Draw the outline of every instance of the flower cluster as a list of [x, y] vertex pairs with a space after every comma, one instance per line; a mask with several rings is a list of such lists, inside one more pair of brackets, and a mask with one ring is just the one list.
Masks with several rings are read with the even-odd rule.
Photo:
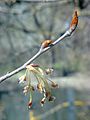
[[57, 84], [49, 79], [47, 76], [47, 75], [52, 73], [53, 71], [54, 70], [49, 68], [44, 70], [38, 65], [36, 64], [31, 64], [29, 65], [26, 66], [26, 71], [24, 75], [19, 78], [19, 83], [25, 83], [25, 88], [24, 86], [23, 92], [25, 95], [29, 92], [30, 93], [30, 97], [28, 105], [29, 108], [31, 108], [32, 104], [32, 95], [35, 90], [35, 88], [32, 84], [31, 79], [32, 81], [30, 74], [31, 76], [31, 73], [34, 75], [37, 81], [37, 83], [36, 87], [38, 91], [42, 94], [43, 94], [43, 97], [40, 102], [41, 106], [43, 106], [47, 99], [49, 101], [54, 101], [55, 99], [55, 98], [53, 95], [52, 97], [51, 88], [58, 88], [58, 84]]

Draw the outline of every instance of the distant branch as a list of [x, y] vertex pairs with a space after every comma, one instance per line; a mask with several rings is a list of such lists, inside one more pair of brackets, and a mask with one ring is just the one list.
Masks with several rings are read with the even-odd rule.
[[73, 33], [77, 26], [78, 22], [77, 10], [76, 12], [75, 10], [74, 15], [71, 22], [69, 29], [60, 37], [52, 43], [51, 44], [47, 44], [49, 45], [47, 46], [43, 43], [47, 43], [49, 42], [44, 42], [48, 40], [45, 40], [42, 44], [38, 52], [30, 59], [20, 67], [13, 71], [9, 73], [8, 73], [5, 75], [1, 77], [0, 78], [0, 83], [4, 81], [8, 78], [9, 78], [15, 74], [27, 68], [25, 67], [30, 64], [37, 58], [42, 54], [53, 47], [54, 46], [60, 42], [60, 41], [69, 36], [71, 36], [72, 32]]
[[21, 31], [25, 33], [26, 34], [32, 34], [35, 33], [33, 34], [38, 33], [34, 30], [31, 30], [24, 27], [19, 27], [13, 24], [9, 25], [8, 28], [9, 28]]

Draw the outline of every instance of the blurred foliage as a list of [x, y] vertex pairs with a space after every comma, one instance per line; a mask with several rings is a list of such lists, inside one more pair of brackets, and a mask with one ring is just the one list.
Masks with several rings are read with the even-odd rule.
[[[11, 119], [15, 120], [17, 115], [17, 119], [19, 120], [23, 119], [22, 120], [26, 119], [24, 120], [47, 120], [45, 119], [52, 120], [74, 120], [72, 119], [81, 120], [89, 120], [90, 118], [90, 113], [89, 115], [90, 109], [90, 102], [88, 101], [89, 99], [89, 92], [85, 92], [83, 89], [83, 91], [79, 91], [75, 89], [68, 87], [63, 88], [61, 87], [57, 90], [53, 90], [53, 94], [55, 94], [56, 98], [55, 102], [51, 103], [47, 102], [47, 104], [45, 104], [42, 108], [39, 103], [38, 105], [37, 103], [42, 96], [37, 92], [34, 94], [33, 105], [31, 109], [29, 110], [27, 109], [27, 105], [28, 97], [30, 96], [24, 96], [22, 93], [22, 88], [15, 87], [15, 84], [14, 87], [12, 87], [12, 90], [7, 89], [8, 91], [8, 93], [6, 93], [4, 89], [4, 91], [2, 91], [2, 95], [0, 92], [1, 97], [0, 101], [0, 119], [3, 120], [13, 120]], [[8, 85], [8, 86], [13, 86], [10, 82]], [[4, 118], [1, 118], [2, 117]]]
[[[54, 4], [51, 2], [46, 2], [36, 3], [19, 0], [19, 1], [8, 0], [6, 1], [0, 2], [0, 32], [1, 39], [0, 42], [0, 66], [2, 70], [1, 73], [6, 69], [9, 71], [13, 70], [13, 69], [18, 67], [28, 60], [31, 57], [37, 52], [40, 46], [41, 42], [45, 39], [51, 39], [55, 40], [56, 39], [63, 34], [68, 27], [70, 22], [71, 16], [73, 12], [74, 2], [73, 0], [59, 1]], [[78, 1], [77, 3], [79, 14], [79, 24], [77, 29], [75, 33], [69, 38], [67, 38], [67, 41], [61, 42], [61, 44], [56, 47], [55, 47], [45, 54], [36, 60], [36, 62], [41, 64], [47, 66], [47, 65], [53, 67], [58, 68], [61, 72], [66, 71], [76, 72], [80, 71], [89, 71], [90, 67], [89, 67], [90, 62], [89, 53], [90, 49], [89, 48], [89, 33], [90, 29], [89, 28], [89, 23], [90, 25], [88, 10], [89, 12], [89, 4], [88, 0], [84, 1], [86, 0], [81, 1], [75, 0]], [[59, 69], [59, 65], [56, 64], [60, 63], [60, 69]], [[83, 6], [83, 9], [80, 7]], [[64, 74], [59, 74], [62, 75]]]
[[[1, 73], [6, 69], [6, 70], [10, 71], [20, 66], [21, 65], [36, 53], [40, 46], [41, 41], [45, 39], [51, 39], [55, 40], [56, 39], [63, 34], [68, 27], [70, 22], [70, 18], [73, 12], [73, 8], [74, 4], [73, 0], [69, 1], [71, 2], [65, 1], [67, 2], [56, 2], [54, 5], [52, 2], [48, 3], [32, 3], [28, 4], [27, 2], [19, 1], [21, 2], [16, 1], [12, 2], [10, 0], [8, 5], [8, 1], [0, 3], [0, 10], [1, 8], [0, 17], [0, 26], [1, 24], [0, 30], [0, 34], [1, 38], [0, 43], [0, 65], [2, 70]], [[85, 71], [89, 69], [90, 69], [88, 63], [89, 65], [90, 58], [88, 57], [87, 57], [89, 53], [89, 24], [89, 16], [83, 15], [82, 17], [82, 11], [78, 10], [81, 15], [79, 18], [79, 24], [77, 29], [75, 33], [71, 37], [66, 40], [68, 41], [63, 42], [59, 45], [48, 52], [38, 59], [36, 61], [46, 66], [47, 64], [51, 66], [56, 68], [57, 64], [60, 63], [60, 71], [63, 71], [63, 69], [69, 73], [68, 71], [77, 72], [78, 70], [81, 71], [85, 69]], [[84, 5], [85, 4], [89, 2], [87, 1], [79, 1], [78, 3], [79, 7]], [[83, 8], [84, 9], [88, 11], [89, 9], [89, 4], [88, 6]], [[64, 7], [66, 7], [67, 11], [66, 12]], [[84, 56], [87, 54], [86, 59]], [[58, 69], [59, 71], [59, 66]]]
[[[0, 75], [8, 72], [20, 66], [35, 54], [39, 49], [42, 41], [46, 39], [50, 39], [55, 40], [63, 34], [69, 26], [69, 25], [74, 8], [75, 4], [74, 1], [76, 1], [79, 15], [79, 22], [78, 26], [76, 30], [72, 36], [66, 39], [46, 53], [41, 55], [35, 62], [35, 63], [39, 64], [45, 68], [50, 67], [55, 69], [53, 76], [63, 76], [74, 75], [74, 73], [82, 72], [84, 74], [90, 73], [90, 4], [89, 0], [67, 0], [59, 1], [54, 4], [51, 2], [32, 2], [25, 0], [0, 0]], [[57, 98], [55, 102], [51, 104], [47, 103], [42, 109], [37, 102], [42, 97], [37, 93], [33, 96], [35, 97], [33, 107], [30, 111], [27, 110], [27, 106], [26, 104], [28, 100], [28, 95], [26, 98], [22, 93], [22, 88], [18, 87], [17, 82], [12, 82], [13, 81], [17, 80], [18, 76], [22, 74], [25, 71], [21, 71], [15, 78], [13, 76], [10, 80], [11, 82], [5, 82], [1, 84], [0, 89], [0, 120], [12, 120], [16, 119], [16, 115], [18, 120], [37, 120], [37, 116], [42, 115], [42, 117], [46, 111], [48, 113], [51, 109], [51, 114], [55, 107], [64, 104], [65, 107], [70, 103], [70, 106], [62, 109], [55, 112], [51, 115], [49, 113], [47, 117], [44, 116], [43, 120], [48, 118], [48, 120], [67, 120], [67, 118], [70, 120], [90, 120], [90, 90], [85, 88], [83, 84], [79, 82], [80, 79], [76, 77], [77, 83], [74, 89], [69, 87], [66, 82], [66, 88], [62, 88], [61, 86], [59, 90], [52, 91]], [[76, 107], [72, 104], [77, 100], [84, 101], [88, 104], [81, 107]], [[79, 83], [83, 90], [79, 91], [76, 90]], [[89, 80], [83, 77], [85, 81], [86, 86], [88, 86]], [[74, 84], [72, 79], [72, 82], [69, 83]]]

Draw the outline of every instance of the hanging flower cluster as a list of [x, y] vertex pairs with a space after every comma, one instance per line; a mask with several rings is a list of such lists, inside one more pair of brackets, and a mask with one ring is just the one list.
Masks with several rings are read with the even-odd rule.
[[58, 88], [58, 84], [57, 84], [49, 79], [47, 76], [47, 75], [52, 73], [53, 71], [54, 70], [49, 68], [44, 70], [38, 65], [36, 64], [31, 64], [26, 66], [26, 71], [24, 75], [19, 78], [19, 83], [24, 83], [26, 84], [23, 90], [23, 92], [26, 96], [27, 93], [30, 93], [30, 97], [28, 105], [28, 108], [31, 108], [32, 104], [32, 95], [35, 90], [35, 87], [33, 86], [31, 81], [32, 81], [30, 74], [32, 73], [35, 77], [37, 81], [37, 83], [36, 87], [38, 91], [42, 94], [43, 94], [43, 97], [40, 101], [41, 106], [43, 106], [47, 99], [49, 101], [54, 101], [55, 99], [55, 98], [53, 95], [52, 97], [51, 88]]

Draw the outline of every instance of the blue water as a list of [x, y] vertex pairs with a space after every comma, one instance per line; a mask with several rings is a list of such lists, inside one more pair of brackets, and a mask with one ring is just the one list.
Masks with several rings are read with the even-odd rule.
[[[0, 107], [4, 108], [2, 109], [4, 110], [0, 111], [0, 120], [29, 120], [29, 113], [33, 110], [35, 116], [37, 117], [39, 115], [43, 114], [48, 111], [52, 109], [56, 106], [63, 103], [63, 102], [67, 101], [69, 104], [69, 106], [65, 108], [60, 109], [52, 114], [49, 115], [45, 117], [45, 116], [41, 119], [46, 120], [46, 119], [49, 120], [80, 120], [80, 117], [78, 117], [78, 113], [81, 112], [86, 112], [84, 111], [88, 109], [87, 108], [86, 106], [82, 107], [77, 107], [73, 104], [75, 100], [83, 100], [83, 98], [82, 96], [88, 97], [88, 95], [75, 90], [76, 89], [70, 88], [61, 88], [54, 90], [53, 91], [54, 96], [56, 96], [56, 98], [55, 102], [51, 103], [48, 103], [48, 102], [43, 106], [45, 107], [41, 107], [39, 103], [41, 98], [41, 95], [37, 92], [36, 91], [33, 97], [33, 105], [31, 110], [28, 110], [27, 104], [28, 100], [28, 96], [24, 96], [22, 92], [22, 88], [20, 86], [19, 90], [18, 88], [14, 90], [10, 91], [1, 91], [0, 94]], [[88, 115], [89, 119], [88, 120], [90, 119], [90, 115]], [[85, 118], [81, 119], [84, 120], [84, 119]]]

